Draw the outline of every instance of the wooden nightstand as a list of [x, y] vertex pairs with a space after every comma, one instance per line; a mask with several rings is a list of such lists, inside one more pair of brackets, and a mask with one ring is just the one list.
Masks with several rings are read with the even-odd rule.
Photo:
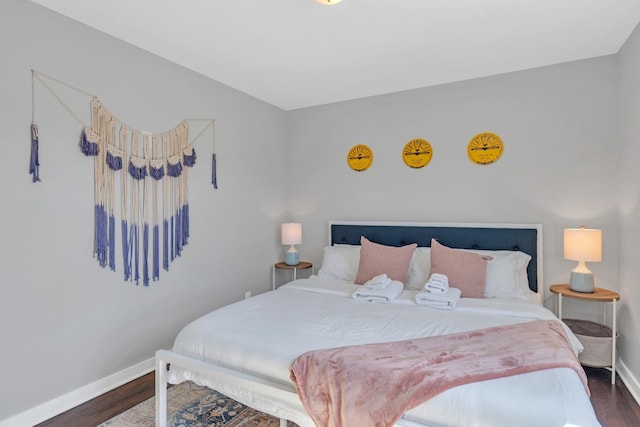
[[272, 270], [272, 289], [275, 290], [276, 288], [276, 269], [283, 270], [292, 270], [292, 280], [297, 280], [297, 271], [302, 270], [311, 269], [311, 274], [314, 274], [313, 265], [311, 262], [305, 262], [303, 261], [296, 265], [289, 265], [284, 262], [280, 262], [273, 265]]
[[[620, 298], [619, 294], [610, 290], [602, 288], [595, 288], [594, 292], [590, 293], [577, 292], [570, 289], [568, 284], [556, 284], [550, 286], [550, 291], [557, 296], [557, 313], [559, 318], [563, 319], [562, 305], [563, 297], [567, 297], [586, 301], [603, 302], [612, 302], [612, 311], [611, 346], [611, 366], [606, 368], [611, 370], [612, 374], [611, 379], [611, 384], [615, 384], [617, 341], [617, 318], [616, 303]], [[606, 325], [606, 316], [607, 312], [605, 303], [603, 314], [603, 320], [602, 325]]]

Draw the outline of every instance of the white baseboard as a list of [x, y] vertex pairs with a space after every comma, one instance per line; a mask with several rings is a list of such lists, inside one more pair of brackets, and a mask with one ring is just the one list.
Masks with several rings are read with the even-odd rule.
[[155, 359], [151, 358], [111, 375], [84, 386], [44, 403], [0, 421], [0, 427], [19, 427], [33, 425], [37, 424], [56, 416], [70, 409], [88, 401], [104, 393], [114, 389], [155, 369]]
[[637, 378], [635, 378], [623, 361], [620, 360], [617, 365], [617, 370], [616, 368], [618, 374], [625, 384], [625, 385], [638, 404], [640, 405], [640, 383]]

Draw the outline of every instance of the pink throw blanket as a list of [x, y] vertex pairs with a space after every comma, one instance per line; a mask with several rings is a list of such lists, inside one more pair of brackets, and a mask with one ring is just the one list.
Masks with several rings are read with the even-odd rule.
[[589, 394], [586, 376], [559, 321], [534, 320], [530, 322], [489, 328], [462, 333], [385, 343], [352, 346], [308, 352], [298, 357], [290, 367], [290, 374], [304, 407], [318, 427], [369, 426], [392, 426], [404, 413], [442, 392], [462, 384], [557, 367], [568, 367], [576, 371]]

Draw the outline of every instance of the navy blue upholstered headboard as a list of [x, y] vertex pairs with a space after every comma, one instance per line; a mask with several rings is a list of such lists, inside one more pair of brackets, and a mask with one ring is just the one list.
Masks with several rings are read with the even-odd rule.
[[430, 247], [432, 238], [436, 239], [442, 244], [452, 248], [490, 250], [517, 250], [529, 254], [532, 258], [528, 267], [529, 288], [538, 293], [538, 284], [541, 279], [542, 245], [542, 226], [538, 224], [447, 224], [425, 223], [401, 223], [333, 221], [330, 224], [330, 245], [339, 244], [360, 245], [361, 235], [373, 242], [390, 246], [401, 246], [413, 243], [417, 243], [419, 247]]

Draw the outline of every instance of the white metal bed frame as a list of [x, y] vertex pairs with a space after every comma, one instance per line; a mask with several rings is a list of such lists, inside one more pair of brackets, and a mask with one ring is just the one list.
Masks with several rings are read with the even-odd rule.
[[[210, 374], [215, 373], [216, 377], [223, 380], [231, 380], [237, 384], [249, 386], [254, 390], [269, 394], [286, 392], [298, 396], [292, 383], [289, 387], [280, 383], [256, 376], [240, 372], [221, 366], [185, 356], [169, 350], [157, 350], [155, 357], [155, 427], [167, 427], [167, 390], [168, 380], [167, 375], [169, 365], [177, 366], [197, 373]], [[537, 258], [537, 272], [538, 282], [543, 284], [542, 275], [542, 226], [538, 224], [510, 224], [488, 223], [435, 223], [413, 222], [367, 222], [345, 221], [330, 221], [329, 226], [329, 240], [331, 244], [331, 228], [333, 224], [344, 225], [391, 226], [396, 227], [441, 227], [474, 228], [518, 229], [524, 228], [537, 230], [537, 240], [536, 244]], [[397, 422], [397, 426], [408, 427], [423, 427], [425, 425], [402, 418]], [[287, 427], [287, 420], [280, 418], [280, 427]], [[543, 295], [543, 286], [540, 284], [537, 289], [538, 295]]]

